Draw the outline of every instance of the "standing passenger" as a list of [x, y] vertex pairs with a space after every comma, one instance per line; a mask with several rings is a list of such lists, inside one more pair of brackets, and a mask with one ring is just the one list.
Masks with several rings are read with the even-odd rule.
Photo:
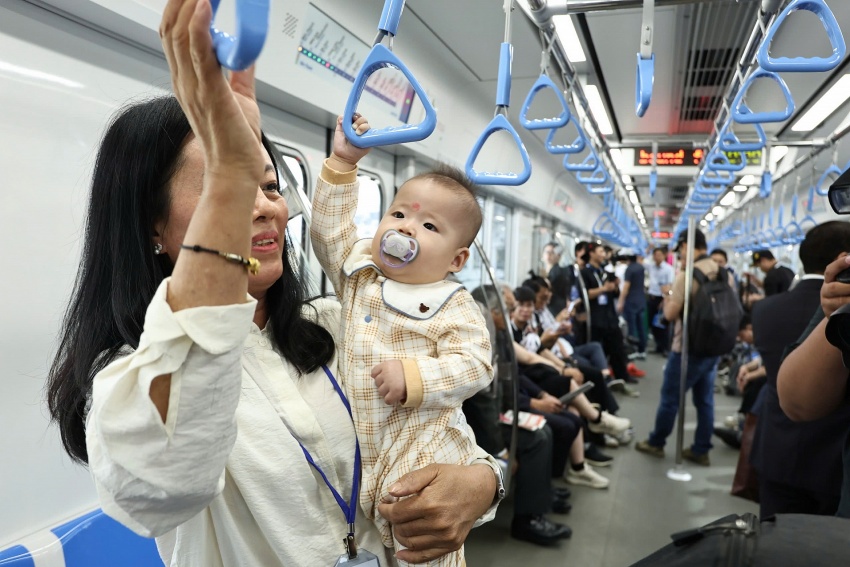
[[755, 304], [752, 315], [755, 344], [761, 355], [767, 372], [767, 381], [750, 459], [759, 473], [760, 517], [765, 518], [777, 513], [791, 513], [832, 515], [837, 511], [841, 490], [841, 452], [844, 438], [850, 427], [850, 406], [844, 405], [831, 415], [809, 423], [796, 423], [787, 418], [778, 404], [777, 381], [781, 358], [787, 347], [797, 341], [816, 312], [820, 312], [821, 291], [824, 271], [829, 264], [850, 248], [850, 223], [833, 221], [816, 226], [807, 233], [799, 248], [800, 259], [806, 274], [793, 290], [764, 299]]
[[[674, 336], [672, 350], [665, 367], [662, 389], [654, 427], [647, 440], [637, 442], [635, 449], [660, 458], [664, 457], [664, 445], [674, 426], [679, 407], [681, 375], [683, 323], [681, 319], [685, 300], [685, 275], [684, 268], [688, 256], [687, 232], [683, 232], [674, 251], [678, 252], [683, 269], [676, 277], [674, 284], [663, 304], [663, 312], [668, 321], [674, 322]], [[697, 426], [693, 445], [683, 450], [683, 458], [707, 467], [710, 463], [708, 452], [712, 447], [711, 441], [714, 417], [714, 384], [715, 372], [718, 356], [699, 356], [689, 353], [685, 388], [693, 391], [693, 402], [697, 410]], [[719, 267], [706, 253], [707, 247], [705, 236], [700, 230], [696, 230], [694, 240], [694, 269], [700, 271], [710, 280], [717, 279]], [[691, 295], [696, 293], [698, 285], [694, 280]]]
[[[81, 264], [47, 387], [51, 416], [59, 424], [65, 449], [76, 460], [89, 463], [103, 511], [141, 535], [154, 537], [164, 564], [185, 567], [240, 565], [324, 567], [339, 560], [350, 523], [356, 523], [359, 543], [381, 554], [382, 565], [395, 565], [393, 554], [382, 553], [379, 533], [370, 522], [347, 515], [304, 455], [303, 445], [346, 499], [358, 487], [354, 429], [347, 408], [330, 383], [338, 365], [333, 338], [338, 329], [339, 305], [330, 300], [306, 301], [285, 233], [288, 214], [267, 141], [262, 140], [253, 69], [224, 76], [214, 54], [209, 30], [213, 12], [207, 0], [167, 1], [160, 30], [176, 96], [136, 103], [122, 111], [107, 129], [95, 163]], [[437, 465], [404, 478], [395, 496], [419, 495], [381, 506], [404, 542], [418, 542], [416, 549], [403, 552], [399, 559], [423, 563], [458, 548], [477, 516], [493, 502], [497, 482], [491, 467]]]
[[622, 313], [627, 322], [629, 335], [637, 340], [637, 352], [629, 356], [630, 360], [637, 358], [644, 360], [646, 357], [647, 334], [645, 321], [646, 307], [646, 300], [644, 283], [645, 277], [645, 269], [634, 252], [630, 250], [626, 256], [628, 264], [624, 274], [623, 288], [619, 299], [618, 312]]
[[652, 262], [648, 263], [647, 270], [649, 278], [648, 296], [648, 317], [652, 333], [655, 340], [655, 352], [666, 357], [669, 349], [669, 330], [660, 308], [664, 297], [670, 291], [674, 278], [674, 271], [672, 266], [665, 261], [665, 251], [661, 248], [654, 248], [652, 256]]

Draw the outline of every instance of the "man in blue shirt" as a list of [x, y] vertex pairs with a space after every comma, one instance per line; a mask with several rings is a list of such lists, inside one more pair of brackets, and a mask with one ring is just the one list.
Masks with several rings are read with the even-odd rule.
[[652, 261], [647, 264], [646, 271], [649, 278], [648, 296], [649, 296], [647, 305], [650, 328], [654, 337], [656, 346], [655, 352], [666, 356], [669, 349], [669, 331], [667, 323], [660, 311], [663, 298], [672, 287], [675, 273], [672, 266], [665, 261], [666, 254], [662, 248], [654, 248], [652, 257]]
[[634, 251], [628, 249], [620, 252], [620, 255], [628, 261], [628, 265], [625, 271], [623, 285], [618, 304], [618, 312], [622, 314], [627, 322], [629, 336], [637, 339], [637, 352], [629, 355], [629, 359], [646, 359], [647, 332], [644, 319], [647, 305], [644, 289], [645, 269]]

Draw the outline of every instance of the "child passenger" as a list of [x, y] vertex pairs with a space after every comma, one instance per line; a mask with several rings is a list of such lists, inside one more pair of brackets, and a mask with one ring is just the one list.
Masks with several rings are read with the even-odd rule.
[[[490, 339], [479, 308], [463, 285], [445, 279], [449, 273], [460, 272], [469, 257], [469, 250], [483, 219], [475, 196], [476, 186], [456, 169], [445, 167], [413, 177], [401, 186], [372, 239], [357, 240], [354, 216], [358, 201], [357, 163], [369, 151], [350, 144], [342, 132], [340, 117], [337, 122], [332, 155], [326, 160], [314, 195], [311, 231], [312, 246], [342, 305], [339, 369], [351, 406], [362, 455], [362, 478], [360, 500], [362, 508], [381, 530], [385, 546], [402, 549], [393, 538], [389, 524], [377, 513], [377, 505], [389, 496], [390, 488], [402, 475], [432, 463], [469, 464], [474, 458], [476, 443], [461, 411], [462, 402], [487, 386], [493, 378]], [[463, 566], [463, 548], [428, 565]], [[355, 116], [354, 128], [359, 134], [369, 129], [365, 118]]]

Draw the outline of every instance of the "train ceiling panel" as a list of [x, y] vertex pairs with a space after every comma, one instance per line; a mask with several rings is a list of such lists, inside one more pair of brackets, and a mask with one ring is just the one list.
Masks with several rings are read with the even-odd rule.
[[[440, 41], [458, 57], [479, 81], [496, 81], [498, 73], [499, 47], [504, 39], [505, 16], [500, 2], [491, 0], [465, 0], [461, 3], [447, 1], [421, 0], [408, 0], [405, 5], [418, 16]], [[514, 10], [512, 21], [513, 78], [536, 78], [539, 74], [541, 48], [537, 28], [530, 23], [519, 10]]]
[[[656, 53], [655, 80], [652, 101], [643, 119], [635, 116], [635, 81], [636, 54], [639, 49], [641, 17], [641, 10], [631, 10], [600, 12], [586, 15], [592, 43], [601, 68], [601, 75], [607, 88], [607, 94], [613, 108], [612, 124], [615, 120], [623, 138], [645, 138], [669, 134], [675, 122], [672, 110], [672, 88], [675, 77], [674, 60], [677, 52], [672, 32], [675, 28], [676, 11], [672, 7], [656, 10], [654, 49]], [[587, 83], [600, 85], [599, 77], [590, 76]]]

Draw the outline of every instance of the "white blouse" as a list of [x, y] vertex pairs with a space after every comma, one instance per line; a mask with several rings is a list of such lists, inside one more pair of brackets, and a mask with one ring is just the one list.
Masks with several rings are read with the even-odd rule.
[[[94, 379], [91, 407], [87, 417], [87, 444], [91, 468], [104, 512], [145, 537], [156, 537], [160, 554], [166, 566], [193, 567], [242, 566], [246, 565], [328, 567], [342, 554], [347, 527], [343, 513], [322, 479], [307, 462], [296, 438], [300, 440], [346, 501], [351, 497], [355, 436], [349, 415], [322, 368], [303, 377], [273, 349], [269, 335], [252, 323], [256, 303], [252, 298], [243, 304], [172, 311], [166, 301], [167, 279], [159, 288], [148, 309], [139, 349], [105, 367]], [[380, 534], [358, 506], [356, 529], [358, 545], [378, 555], [385, 566], [397, 565], [390, 551], [381, 546]], [[168, 414], [164, 425], [148, 394], [153, 378], [172, 373]], [[319, 324], [333, 333], [339, 326], [339, 305], [331, 300], [315, 300]], [[336, 356], [327, 366], [336, 376]]]

